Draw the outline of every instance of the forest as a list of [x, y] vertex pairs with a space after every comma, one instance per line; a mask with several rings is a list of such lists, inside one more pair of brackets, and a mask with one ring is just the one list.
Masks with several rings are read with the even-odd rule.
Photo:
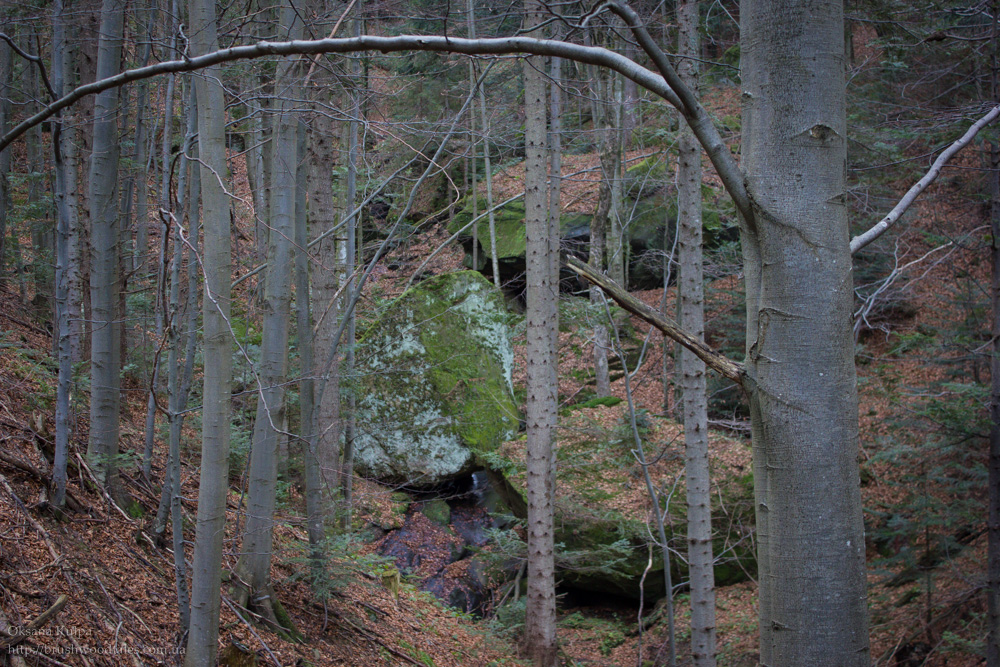
[[981, 0], [707, 0], [566, 2], [471, 0], [8, 0], [0, 12], [0, 665], [370, 666], [1000, 666], [1000, 131], [1000, 2]]

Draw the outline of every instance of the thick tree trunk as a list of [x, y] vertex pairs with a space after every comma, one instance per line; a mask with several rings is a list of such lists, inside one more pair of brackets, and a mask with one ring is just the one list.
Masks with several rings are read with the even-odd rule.
[[[526, 58], [524, 68], [526, 120], [525, 139], [526, 160], [525, 196], [527, 243], [527, 457], [528, 547], [528, 584], [526, 630], [526, 647], [528, 655], [537, 667], [555, 667], [557, 660], [555, 616], [553, 517], [554, 485], [554, 454], [553, 441], [557, 410], [556, 353], [552, 331], [558, 328], [558, 287], [552, 279], [551, 253], [557, 252], [550, 234], [546, 180], [546, 94], [543, 57]], [[530, 31], [543, 22], [542, 5], [536, 0], [525, 0], [524, 28]]]
[[[687, 529], [691, 600], [691, 648], [694, 665], [698, 667], [712, 667], [716, 664], [715, 605], [712, 537], [705, 364], [691, 351], [684, 349], [681, 355], [687, 498]], [[685, 124], [679, 140], [678, 203], [680, 262], [680, 326], [699, 340], [704, 341], [704, 296], [702, 242], [702, 174], [701, 149], [690, 129]], [[696, 59], [699, 55], [699, 9], [697, 0], [685, 0], [678, 4], [678, 53], [683, 59], [679, 71], [686, 85], [697, 94], [698, 79]]]
[[745, 0], [741, 7], [742, 72], [744, 109], [742, 150], [747, 187], [754, 203], [754, 218], [743, 238], [747, 310], [746, 370], [749, 380], [753, 435], [760, 597], [761, 665], [869, 665], [869, 653], [863, 529], [858, 466], [858, 423], [854, 349], [851, 329], [852, 281], [845, 193], [846, 127], [842, 3], [816, 0]]
[[[91, 398], [88, 455], [98, 477], [118, 504], [126, 501], [118, 478], [118, 454], [120, 395], [120, 355], [121, 323], [118, 311], [119, 275], [119, 230], [117, 189], [118, 179], [118, 88], [97, 94], [94, 108], [93, 144], [89, 174], [89, 195], [92, 251], [90, 285], [92, 330], [91, 335]], [[118, 73], [121, 58], [125, 3], [121, 0], [104, 0], [101, 15], [101, 36], [98, 49], [97, 78], [106, 78]]]
[[[220, 68], [212, 66], [194, 78], [197, 101], [201, 195], [204, 226], [203, 254], [204, 278], [203, 319], [204, 343], [204, 363], [201, 470], [192, 571], [191, 623], [185, 659], [186, 667], [201, 667], [214, 663], [216, 659], [220, 602], [222, 545], [226, 515], [226, 494], [228, 490], [232, 359], [229, 323], [231, 308], [231, 265], [230, 204], [224, 188], [227, 171], [225, 139], [225, 104]], [[191, 0], [189, 16], [192, 55], [199, 55], [218, 48], [215, 3], [210, 0]]]

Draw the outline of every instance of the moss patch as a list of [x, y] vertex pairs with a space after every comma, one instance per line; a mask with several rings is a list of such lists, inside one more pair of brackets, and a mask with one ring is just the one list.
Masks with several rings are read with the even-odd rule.
[[513, 353], [502, 296], [477, 272], [460, 272], [433, 277], [417, 285], [399, 297], [359, 340], [359, 352], [357, 465], [361, 472], [388, 481], [427, 487], [472, 471], [481, 456], [494, 450], [517, 430], [518, 416], [512, 393]]

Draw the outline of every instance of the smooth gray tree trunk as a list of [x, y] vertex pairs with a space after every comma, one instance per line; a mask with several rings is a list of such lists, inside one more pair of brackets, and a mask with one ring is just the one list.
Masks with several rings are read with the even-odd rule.
[[858, 415], [851, 317], [853, 290], [845, 193], [846, 133], [843, 3], [814, 0], [744, 0], [741, 6], [743, 167], [754, 215], [743, 238], [747, 311], [746, 371], [749, 384], [753, 439], [760, 597], [761, 664], [769, 666], [836, 665], [870, 665], [865, 570], [865, 550], [858, 464]]
[[[687, 537], [691, 614], [691, 652], [695, 667], [712, 667], [716, 664], [715, 605], [707, 412], [706, 364], [686, 347], [681, 354], [685, 456], [685, 472], [687, 487]], [[689, 127], [683, 125], [679, 139], [678, 197], [680, 282], [680, 326], [699, 341], [704, 342], [704, 287], [702, 241], [702, 151]], [[683, 0], [677, 5], [679, 73], [687, 86], [696, 94], [698, 89], [699, 25], [699, 0]]]
[[[121, 315], [118, 311], [119, 273], [119, 217], [117, 191], [118, 181], [118, 88], [113, 88], [96, 95], [94, 110], [93, 141], [89, 173], [89, 195], [91, 234], [90, 319], [92, 323], [91, 340], [91, 395], [88, 455], [100, 482], [105, 485], [115, 502], [122, 504], [126, 502], [118, 476], [118, 453], [120, 398], [120, 369]], [[125, 3], [121, 0], [104, 0], [101, 12], [101, 24], [97, 63], [97, 79], [106, 78], [118, 73], [121, 59]]]
[[[71, 239], [77, 224], [75, 189], [77, 164], [75, 158], [74, 131], [67, 112], [62, 112], [54, 126], [53, 144], [55, 175], [55, 199], [57, 220], [56, 239], [56, 294], [55, 327], [58, 367], [55, 425], [55, 447], [52, 476], [53, 490], [52, 503], [59, 511], [65, 504], [69, 443], [72, 432], [72, 423], [70, 402], [73, 376], [73, 337], [69, 263]], [[71, 87], [67, 74], [69, 49], [66, 42], [66, 9], [62, 0], [55, 0], [53, 7], [53, 43], [52, 84], [60, 95]]]
[[305, 484], [307, 532], [310, 544], [310, 553], [315, 575], [322, 573], [324, 530], [324, 514], [321, 471], [316, 447], [314, 411], [314, 362], [313, 331], [309, 274], [308, 231], [306, 206], [308, 165], [305, 160], [307, 138], [306, 125], [300, 120], [297, 129], [297, 152], [303, 159], [297, 171], [294, 231], [296, 328], [297, 344], [300, 364], [299, 395], [300, 414], [298, 439], [302, 446]]
[[[528, 57], [524, 65], [526, 123], [525, 128], [526, 169], [525, 174], [525, 197], [527, 245], [527, 391], [526, 414], [527, 434], [528, 580], [526, 628], [526, 649], [529, 657], [537, 667], [553, 667], [557, 664], [553, 510], [554, 496], [554, 430], [557, 412], [556, 354], [552, 332], [558, 328], [558, 286], [552, 279], [551, 253], [556, 252], [550, 233], [546, 154], [546, 94], [544, 57]], [[528, 34], [539, 33], [544, 17], [542, 5], [536, 0], [525, 0], [523, 26]]]
[[[232, 338], [229, 326], [231, 307], [231, 264], [230, 203], [224, 189], [227, 170], [225, 138], [225, 102], [220, 67], [209, 67], [195, 78], [199, 139], [200, 179], [204, 232], [202, 261], [204, 273], [203, 317], [204, 351], [201, 469], [192, 571], [191, 621], [185, 660], [186, 667], [201, 667], [215, 663], [216, 658], [220, 604], [222, 546], [226, 516], [226, 494], [228, 490], [232, 359]], [[194, 56], [218, 49], [215, 3], [210, 0], [190, 0], [190, 50]]]
[[[318, 379], [325, 376], [324, 389], [315, 406], [315, 446], [321, 476], [322, 498], [325, 511], [332, 507], [339, 486], [341, 422], [340, 417], [339, 365], [335, 363], [328, 369], [324, 368], [326, 354], [318, 354], [315, 359], [314, 376]], [[309, 213], [310, 237], [317, 239], [333, 228], [338, 219], [333, 196], [333, 167], [336, 163], [334, 149], [339, 139], [333, 132], [334, 122], [326, 113], [313, 117], [307, 156], [309, 163]], [[339, 321], [337, 294], [346, 257], [346, 242], [330, 234], [317, 243], [314, 262], [311, 267], [313, 301], [316, 305], [314, 349], [324, 351], [332, 349]]]
[[[276, 629], [281, 628], [275, 608], [277, 604], [270, 577], [278, 468], [278, 439], [285, 430], [285, 384], [288, 374], [289, 328], [293, 271], [293, 246], [298, 155], [297, 118], [292, 111], [293, 100], [298, 98], [299, 58], [289, 57], [279, 61], [275, 82], [277, 105], [272, 146], [271, 206], [269, 220], [268, 262], [265, 277], [261, 358], [256, 375], [260, 382], [249, 469], [248, 509], [240, 558], [236, 567], [238, 598], [239, 603], [258, 613]], [[292, 6], [285, 3], [281, 8], [282, 31], [290, 39], [301, 38], [303, 25]]]
[[[341, 403], [342, 415], [345, 411], [343, 457], [341, 475], [341, 488], [343, 495], [342, 529], [348, 533], [352, 527], [353, 483], [356, 396], [353, 390], [355, 367], [356, 317], [354, 308], [347, 306], [355, 291], [356, 282], [354, 276], [357, 259], [357, 244], [360, 218], [354, 213], [357, 197], [357, 179], [359, 156], [359, 128], [362, 112], [360, 95], [361, 73], [360, 61], [356, 58], [351, 63], [351, 73], [356, 83], [351, 95], [351, 119], [349, 124], [347, 177], [345, 186], [345, 208], [348, 212], [346, 231], [346, 261], [344, 265], [344, 296], [342, 302], [343, 316], [348, 318], [344, 339], [344, 364], [343, 375], [351, 384], [341, 398], [346, 398], [346, 407]], [[357, 0], [353, 22], [353, 34], [357, 36], [361, 35], [363, 0]]]

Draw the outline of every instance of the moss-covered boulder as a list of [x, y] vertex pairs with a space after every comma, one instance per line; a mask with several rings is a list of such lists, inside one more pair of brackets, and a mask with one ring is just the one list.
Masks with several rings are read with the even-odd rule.
[[513, 358], [507, 314], [501, 294], [478, 273], [467, 271], [436, 276], [420, 283], [401, 295], [358, 341], [357, 434], [355, 440], [355, 465], [359, 473], [391, 483], [427, 488], [458, 477], [482, 466], [479, 461], [517, 431], [518, 415], [511, 385]]
[[[652, 505], [645, 489], [642, 470], [632, 452], [635, 448], [625, 404], [576, 409], [560, 416], [555, 511], [556, 568], [562, 584], [585, 591], [639, 598], [641, 581], [646, 600], [665, 595], [662, 552], [650, 537], [657, 534]], [[745, 443], [713, 433], [710, 438], [713, 479], [713, 514], [716, 585], [734, 584], [756, 571], [750, 536], [754, 523], [750, 469], [750, 447]], [[671, 549], [686, 554], [686, 508], [682, 427], [675, 422], [640, 412], [636, 419], [648, 458], [657, 460], [649, 469], [655, 489], [670, 494], [669, 509], [664, 522]], [[512, 512], [521, 517], [526, 515], [524, 454], [525, 440], [507, 442], [491, 459], [491, 480]], [[675, 584], [687, 578], [686, 565], [674, 556], [671, 567]]]

